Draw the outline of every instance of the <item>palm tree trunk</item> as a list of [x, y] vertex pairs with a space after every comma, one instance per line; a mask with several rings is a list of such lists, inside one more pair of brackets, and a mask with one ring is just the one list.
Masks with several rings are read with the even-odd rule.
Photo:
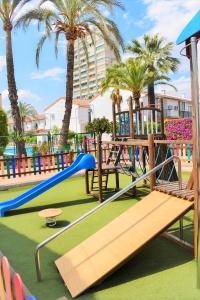
[[72, 108], [73, 90], [73, 83], [74, 63], [74, 40], [68, 40], [67, 49], [67, 65], [66, 84], [66, 96], [65, 107], [65, 111], [62, 123], [62, 127], [60, 141], [61, 146], [65, 146], [67, 143], [69, 129], [71, 113]]
[[135, 102], [135, 108], [138, 109], [140, 108], [140, 95], [141, 97], [140, 93], [133, 93], [133, 97]]
[[120, 91], [118, 88], [116, 91], [117, 101], [117, 105], [118, 113], [122, 112], [121, 111], [121, 102], [120, 95]]
[[20, 139], [16, 142], [17, 154], [26, 154], [25, 144], [23, 140], [23, 133], [20, 115], [18, 104], [18, 97], [17, 93], [15, 77], [14, 70], [13, 54], [12, 49], [12, 43], [11, 32], [12, 28], [10, 24], [10, 28], [5, 27], [6, 39], [6, 55], [7, 71], [8, 91], [8, 96], [10, 101], [11, 109], [12, 116], [14, 124], [14, 129], [20, 137]]
[[148, 103], [150, 106], [154, 106], [155, 104], [155, 94], [154, 83], [152, 83], [148, 85]]
[[[148, 85], [148, 103], [152, 108], [152, 110], [155, 106], [155, 94], [154, 83], [150, 83], [152, 84]], [[155, 122], [155, 110], [153, 110], [153, 122]]]

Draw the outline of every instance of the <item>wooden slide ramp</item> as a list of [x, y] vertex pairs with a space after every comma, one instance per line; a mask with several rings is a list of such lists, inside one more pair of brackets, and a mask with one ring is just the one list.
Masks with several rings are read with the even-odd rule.
[[63, 279], [65, 284], [74, 298], [115, 270], [134, 255], [138, 250], [158, 234], [162, 232], [193, 207], [193, 202], [179, 198], [156, 191], [154, 191], [132, 207], [87, 239], [60, 258], [54, 261]]

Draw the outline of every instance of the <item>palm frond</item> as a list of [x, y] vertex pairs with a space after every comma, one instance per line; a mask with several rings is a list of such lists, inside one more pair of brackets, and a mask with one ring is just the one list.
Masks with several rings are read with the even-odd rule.
[[37, 67], [39, 67], [39, 63], [40, 55], [43, 45], [47, 38], [48, 38], [46, 34], [44, 34], [40, 39], [37, 46], [36, 53], [36, 63]]

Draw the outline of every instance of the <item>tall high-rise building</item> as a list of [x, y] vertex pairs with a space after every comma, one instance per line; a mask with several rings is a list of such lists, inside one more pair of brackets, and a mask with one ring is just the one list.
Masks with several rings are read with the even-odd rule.
[[90, 36], [87, 36], [87, 42], [88, 60], [87, 60], [85, 51], [83, 47], [82, 42], [78, 39], [75, 43], [75, 50], [74, 73], [74, 84], [73, 82], [74, 89], [73, 94], [73, 98], [87, 99], [91, 99], [93, 96], [97, 95], [99, 91], [99, 87], [102, 81], [105, 77], [107, 67], [108, 67], [117, 61], [116, 60], [114, 53], [99, 34], [95, 34], [94, 39], [94, 44], [93, 44]]

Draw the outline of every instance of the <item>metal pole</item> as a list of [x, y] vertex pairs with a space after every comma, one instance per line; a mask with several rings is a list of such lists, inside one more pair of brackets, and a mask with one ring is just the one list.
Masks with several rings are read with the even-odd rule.
[[[64, 231], [65, 232], [76, 225], [101, 208], [112, 201], [116, 200], [117, 199], [135, 186], [142, 181], [150, 176], [155, 173], [169, 163], [174, 160], [180, 162], [178, 165], [178, 170], [179, 168], [178, 174], [181, 174], [181, 162], [179, 157], [175, 156], [172, 156], [166, 160], [149, 171], [145, 174], [138, 178], [133, 182], [128, 185], [124, 188], [106, 200], [90, 210], [74, 221], [68, 225], [63, 228], [59, 231], [48, 238], [36, 246], [35, 253], [34, 258], [35, 256], [35, 263], [38, 282], [42, 280], [41, 268], [39, 252], [41, 248], [42, 248], [57, 237], [61, 235]], [[179, 178], [180, 184], [181, 187], [182, 185], [182, 178]]]
[[196, 259], [197, 265], [197, 287], [200, 288], [200, 241], [199, 237], [200, 231], [200, 181], [199, 183], [200, 177], [200, 121], [200, 115], [199, 94], [198, 71], [197, 45], [196, 37], [191, 37], [191, 73], [192, 95], [192, 104], [194, 105], [193, 114], [193, 130], [194, 150], [195, 154], [194, 169], [194, 184], [195, 206], [195, 219], [194, 219], [196, 231], [196, 243], [197, 251], [196, 255], [197, 261]]

